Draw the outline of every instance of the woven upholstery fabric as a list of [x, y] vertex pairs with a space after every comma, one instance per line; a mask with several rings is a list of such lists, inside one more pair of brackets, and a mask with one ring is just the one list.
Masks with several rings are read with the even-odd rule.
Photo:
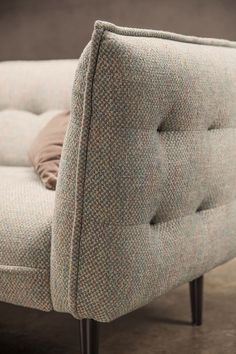
[[99, 321], [110, 321], [149, 302], [154, 298], [183, 283], [191, 280], [234, 257], [236, 252], [236, 43], [226, 41], [182, 36], [163, 32], [122, 28], [97, 21], [92, 39], [80, 59], [72, 94], [72, 116], [65, 143], [59, 177], [53, 226], [51, 269], [51, 284], [53, 305], [56, 310], [72, 313], [76, 318], [92, 318]]
[[66, 111], [70, 110], [71, 94], [74, 76], [78, 60], [47, 60], [45, 61], [13, 61], [0, 63], [0, 165], [17, 166], [30, 166], [27, 152], [34, 138], [45, 124], [57, 114], [62, 111]]
[[74, 75], [78, 60], [50, 60], [48, 61], [32, 61], [0, 62], [0, 69], [0, 301], [4, 301], [19, 305], [45, 310], [52, 309], [50, 293], [50, 269], [51, 227], [53, 215], [55, 192], [47, 191], [31, 167], [12, 167], [16, 166], [29, 166], [27, 152], [34, 137], [45, 124], [61, 111], [66, 111], [70, 109], [71, 94]]
[[77, 60], [44, 60], [40, 61], [20, 61], [0, 62], [0, 110], [10, 109], [27, 111], [36, 114], [41, 114], [49, 110], [70, 110], [70, 105], [71, 91], [76, 67], [77, 65]]
[[52, 309], [50, 293], [50, 255], [51, 229], [55, 192], [49, 191], [45, 189], [32, 169], [27, 167], [7, 167], [1, 166], [0, 169], [0, 275], [0, 301], [8, 302], [19, 305], [35, 308], [42, 310], [48, 311]]
[[34, 139], [43, 127], [53, 118], [61, 112], [57, 110], [47, 111], [42, 114], [38, 115], [27, 111], [15, 110], [6, 110], [0, 111], [0, 165], [11, 166], [31, 166], [28, 155], [28, 151]]

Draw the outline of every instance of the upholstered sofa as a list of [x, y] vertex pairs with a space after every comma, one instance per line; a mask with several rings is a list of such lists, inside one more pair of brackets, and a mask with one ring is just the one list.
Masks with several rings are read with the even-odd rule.
[[[111, 321], [148, 303], [154, 298], [184, 283], [191, 282], [193, 324], [201, 325], [202, 282], [204, 273], [236, 256], [236, 42], [190, 37], [157, 31], [122, 28], [103, 22], [96, 22], [92, 39], [78, 60], [23, 62], [0, 62], [0, 294], [0, 301], [47, 311], [53, 310], [71, 314], [81, 321], [81, 349], [83, 354], [94, 354], [98, 352], [97, 323]], [[56, 192], [45, 189], [27, 160], [27, 150], [33, 136], [58, 111], [71, 109], [71, 117], [64, 143]]]

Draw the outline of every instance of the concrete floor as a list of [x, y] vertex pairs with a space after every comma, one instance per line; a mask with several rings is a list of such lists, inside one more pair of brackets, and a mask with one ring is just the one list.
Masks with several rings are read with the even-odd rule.
[[[205, 300], [204, 325], [200, 328], [193, 328], [190, 324], [190, 315], [188, 291], [187, 285], [181, 287], [164, 296], [147, 306], [109, 324], [101, 325], [101, 354], [130, 354], [135, 353], [144, 354], [236, 354], [236, 259], [223, 266], [209, 273], [205, 278]], [[78, 322], [68, 315], [53, 313], [43, 313], [38, 311], [30, 310], [6, 304], [0, 304], [0, 354], [63, 354], [79, 354]]]

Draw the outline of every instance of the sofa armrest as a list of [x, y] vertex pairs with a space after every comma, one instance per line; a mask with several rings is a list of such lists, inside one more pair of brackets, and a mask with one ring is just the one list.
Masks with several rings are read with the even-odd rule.
[[[231, 235], [235, 227], [236, 204], [231, 189], [235, 191], [236, 169], [235, 143], [236, 137], [235, 105], [236, 99], [236, 56], [235, 43], [224, 41], [189, 37], [156, 31], [124, 29], [105, 23], [97, 22], [92, 40], [80, 58], [72, 96], [72, 116], [67, 134], [60, 168], [53, 228], [51, 266], [51, 287], [54, 310], [72, 313], [76, 318], [90, 318], [100, 321], [109, 321], [141, 306], [178, 285], [191, 280], [234, 256], [235, 250]], [[224, 240], [219, 236], [224, 229]]]

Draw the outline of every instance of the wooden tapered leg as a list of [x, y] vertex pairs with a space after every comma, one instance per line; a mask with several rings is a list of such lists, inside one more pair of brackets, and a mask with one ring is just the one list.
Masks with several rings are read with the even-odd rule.
[[89, 319], [84, 319], [80, 321], [80, 340], [81, 354], [98, 354], [99, 352], [99, 338], [98, 331], [99, 327], [97, 322], [93, 320]]
[[200, 277], [190, 282], [190, 294], [191, 302], [192, 320], [192, 324], [198, 326], [200, 326], [202, 323], [203, 302], [203, 280], [204, 280], [203, 276]]

